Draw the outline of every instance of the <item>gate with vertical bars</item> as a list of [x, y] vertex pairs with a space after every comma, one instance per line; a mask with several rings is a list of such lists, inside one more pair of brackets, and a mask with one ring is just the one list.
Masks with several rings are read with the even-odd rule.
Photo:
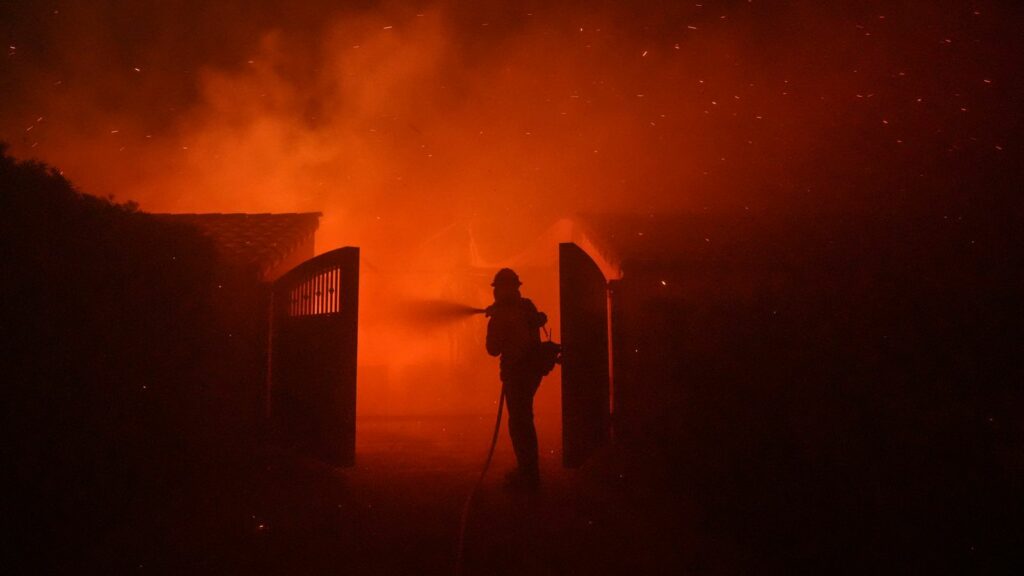
[[352, 466], [355, 456], [355, 421], [359, 275], [359, 248], [345, 247], [328, 252], [304, 262], [274, 282], [272, 293], [270, 359], [267, 398], [269, 411], [274, 428], [280, 439], [304, 453], [340, 466]]

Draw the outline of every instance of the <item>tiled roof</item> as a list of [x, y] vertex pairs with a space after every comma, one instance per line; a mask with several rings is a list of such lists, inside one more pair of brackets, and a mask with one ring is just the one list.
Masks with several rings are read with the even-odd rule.
[[236, 213], [216, 213], [152, 214], [160, 219], [195, 226], [214, 241], [223, 258], [230, 264], [242, 266], [255, 266], [262, 271], [270, 270], [284, 260], [317, 230], [321, 213], [317, 212], [302, 213], [258, 214]]

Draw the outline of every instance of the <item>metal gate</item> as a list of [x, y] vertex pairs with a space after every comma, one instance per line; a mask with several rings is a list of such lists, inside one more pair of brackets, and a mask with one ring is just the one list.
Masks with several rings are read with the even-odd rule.
[[301, 264], [281, 277], [273, 284], [268, 405], [274, 428], [282, 439], [302, 452], [341, 466], [354, 464], [359, 260], [359, 248], [345, 247], [320, 255]]
[[610, 431], [608, 323], [608, 297], [606, 280], [596, 263], [575, 243], [560, 243], [559, 250], [560, 306], [563, 355], [561, 374], [562, 390], [563, 464], [568, 467], [579, 466], [599, 447], [606, 443]]

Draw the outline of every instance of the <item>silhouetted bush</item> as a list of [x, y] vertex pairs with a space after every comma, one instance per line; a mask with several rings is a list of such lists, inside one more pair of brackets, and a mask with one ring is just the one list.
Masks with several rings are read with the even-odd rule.
[[23, 552], [37, 551], [47, 562], [74, 564], [87, 554], [103, 554], [102, 541], [148, 530], [160, 521], [161, 511], [172, 506], [178, 486], [203, 462], [204, 454], [217, 451], [208, 441], [216, 434], [217, 416], [210, 399], [213, 386], [209, 370], [221, 348], [220, 317], [214, 304], [218, 267], [212, 244], [191, 229], [159, 221], [137, 210], [137, 206], [80, 193], [57, 171], [37, 162], [17, 162], [0, 146], [0, 240], [3, 286], [0, 310], [2, 328], [5, 419], [9, 428], [3, 451], [16, 487], [12, 516]]

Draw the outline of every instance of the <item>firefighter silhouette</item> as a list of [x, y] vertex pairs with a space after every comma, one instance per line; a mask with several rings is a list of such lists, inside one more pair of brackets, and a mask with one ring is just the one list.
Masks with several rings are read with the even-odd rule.
[[538, 447], [537, 436], [533, 418], [533, 399], [543, 376], [543, 369], [538, 367], [536, 356], [540, 341], [540, 328], [546, 324], [547, 318], [529, 299], [523, 298], [520, 292], [521, 280], [513, 270], [504, 267], [496, 274], [492, 283], [495, 302], [485, 310], [488, 317], [486, 349], [491, 356], [500, 356], [500, 376], [508, 409], [508, 427], [518, 466], [506, 475], [506, 483], [510, 488], [532, 490], [539, 486]]

